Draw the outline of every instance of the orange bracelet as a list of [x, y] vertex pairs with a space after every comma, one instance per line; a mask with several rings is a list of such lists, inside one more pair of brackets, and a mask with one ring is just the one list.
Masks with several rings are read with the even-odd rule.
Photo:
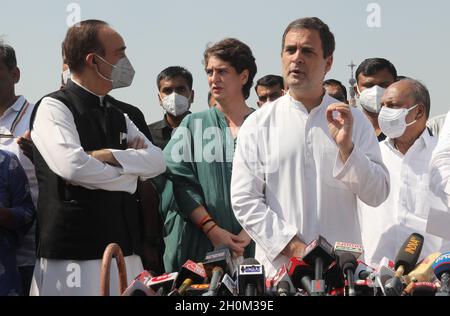
[[199, 225], [196, 226], [200, 229], [202, 229], [202, 228], [206, 222], [207, 221], [212, 218], [208, 215], [207, 215], [200, 221]]
[[213, 229], [217, 227], [217, 225], [215, 222], [214, 225], [205, 233], [206, 237]]

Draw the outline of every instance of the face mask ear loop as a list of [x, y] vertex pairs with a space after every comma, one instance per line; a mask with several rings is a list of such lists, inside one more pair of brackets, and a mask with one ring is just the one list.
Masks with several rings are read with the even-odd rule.
[[[406, 126], [408, 127], [416, 123], [417, 121], [417, 117], [415, 120], [410, 123], [407, 123]], [[416, 105], [408, 109], [408, 113], [414, 109], [420, 105], [418, 104], [416, 104]]]
[[[101, 74], [99, 70], [97, 62], [96, 64], [95, 62], [96, 66], [96, 71], [99, 76], [103, 79], [112, 83], [114, 81], [112, 80], [107, 78]], [[105, 60], [101, 57], [96, 54], [93, 54], [108, 65], [114, 68], [116, 68], [116, 66], [111, 64]]]

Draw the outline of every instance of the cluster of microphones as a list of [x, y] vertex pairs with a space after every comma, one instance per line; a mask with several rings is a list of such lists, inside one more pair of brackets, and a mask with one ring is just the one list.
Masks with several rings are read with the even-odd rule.
[[364, 249], [361, 245], [343, 242], [336, 242], [333, 248], [322, 235], [308, 245], [302, 258], [291, 258], [288, 264], [281, 267], [273, 278], [266, 278], [264, 267], [257, 260], [250, 258], [243, 260], [238, 264], [233, 260], [229, 248], [219, 247], [207, 254], [203, 263], [196, 263], [189, 260], [184, 264], [179, 272], [165, 274], [161, 276], [153, 276], [150, 272], [144, 271], [137, 277], [122, 295], [129, 296], [299, 296], [450, 296], [450, 253], [433, 253], [418, 263], [425, 237], [414, 232], [405, 242], [399, 251], [394, 261], [384, 257], [376, 269], [370, 267], [360, 260]]

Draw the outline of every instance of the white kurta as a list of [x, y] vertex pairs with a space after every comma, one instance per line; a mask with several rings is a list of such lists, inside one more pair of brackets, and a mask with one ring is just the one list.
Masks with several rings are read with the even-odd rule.
[[[12, 106], [6, 110], [2, 117], [0, 117], [0, 133], [7, 135], [14, 135], [14, 138], [0, 138], [0, 149], [12, 152], [17, 156], [27, 176], [30, 188], [31, 197], [35, 206], [37, 206], [38, 188], [37, 180], [34, 166], [32, 162], [25, 156], [17, 143], [17, 139], [25, 134], [29, 129], [31, 115], [34, 108], [34, 104], [29, 104], [27, 100], [21, 95]], [[36, 259], [35, 252], [35, 223], [25, 236], [21, 246], [16, 252], [18, 266], [33, 266]]]
[[[138, 137], [143, 138], [148, 148], [140, 150], [129, 149], [124, 151], [118, 150], [111, 150], [114, 156], [122, 167], [116, 167], [103, 163], [89, 155], [82, 148], [72, 113], [64, 104], [54, 98], [43, 98], [38, 110], [33, 127], [32, 138], [35, 145], [51, 170], [56, 174], [71, 183], [88, 189], [127, 192], [132, 194], [136, 192], [138, 178], [144, 180], [155, 177], [164, 172], [166, 167], [161, 150], [152, 144], [138, 129], [129, 118], [125, 115], [127, 127], [127, 139], [129, 143]], [[41, 257], [36, 264], [31, 291], [31, 295], [94, 295], [99, 294], [100, 285], [99, 280], [101, 260], [81, 261], [52, 260]], [[134, 255], [126, 258], [128, 276], [130, 281], [142, 271], [142, 263], [138, 256]], [[74, 263], [79, 265], [81, 273], [81, 282], [74, 281], [73, 276]], [[117, 273], [111, 273], [111, 284], [117, 284]]]
[[280, 253], [295, 235], [307, 243], [322, 235], [333, 245], [337, 241], [361, 243], [361, 236], [357, 214], [357, 197], [374, 206], [381, 204], [387, 197], [389, 190], [389, 181], [388, 172], [382, 162], [379, 146], [372, 127], [367, 119], [360, 111], [352, 109], [354, 120], [353, 132], [354, 150], [345, 165], [341, 161], [336, 143], [329, 134], [326, 110], [329, 104], [339, 102], [325, 94], [322, 104], [308, 113], [303, 105], [287, 95], [274, 102], [266, 105], [248, 118], [242, 127], [239, 136], [234, 162], [231, 189], [231, 198], [236, 217], [256, 243], [256, 257], [265, 267], [270, 276], [283, 264], [289, 260]]
[[450, 111], [440, 132], [439, 140], [432, 157], [430, 165], [430, 189], [446, 204], [447, 208], [450, 208]]
[[396, 149], [392, 140], [388, 139], [380, 144], [383, 161], [389, 171], [390, 177], [391, 189], [387, 200], [379, 206], [374, 208], [360, 202], [359, 210], [365, 255], [365, 262], [375, 268], [384, 256], [394, 260], [403, 243], [413, 233], [419, 233], [426, 237], [421, 256], [423, 258], [446, 247], [442, 239], [426, 233], [426, 229], [428, 214], [431, 207], [440, 210], [446, 208], [428, 188], [429, 180], [428, 168], [432, 153], [437, 143], [437, 138], [431, 136], [427, 128], [404, 156]]

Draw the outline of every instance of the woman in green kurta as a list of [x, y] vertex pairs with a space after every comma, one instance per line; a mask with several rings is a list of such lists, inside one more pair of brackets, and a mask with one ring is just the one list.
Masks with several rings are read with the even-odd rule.
[[181, 215], [185, 221], [177, 249], [178, 264], [182, 265], [188, 259], [202, 263], [207, 252], [222, 244], [230, 247], [234, 254], [246, 257], [254, 257], [254, 244], [235, 218], [230, 199], [230, 186], [232, 171], [232, 162], [238, 129], [253, 110], [246, 105], [245, 101], [249, 96], [257, 70], [255, 60], [248, 45], [234, 39], [226, 39], [208, 48], [205, 53], [205, 64], [211, 91], [217, 102], [216, 107], [204, 112], [192, 114], [185, 118], [164, 151], [168, 174], [173, 183], [174, 195]]

